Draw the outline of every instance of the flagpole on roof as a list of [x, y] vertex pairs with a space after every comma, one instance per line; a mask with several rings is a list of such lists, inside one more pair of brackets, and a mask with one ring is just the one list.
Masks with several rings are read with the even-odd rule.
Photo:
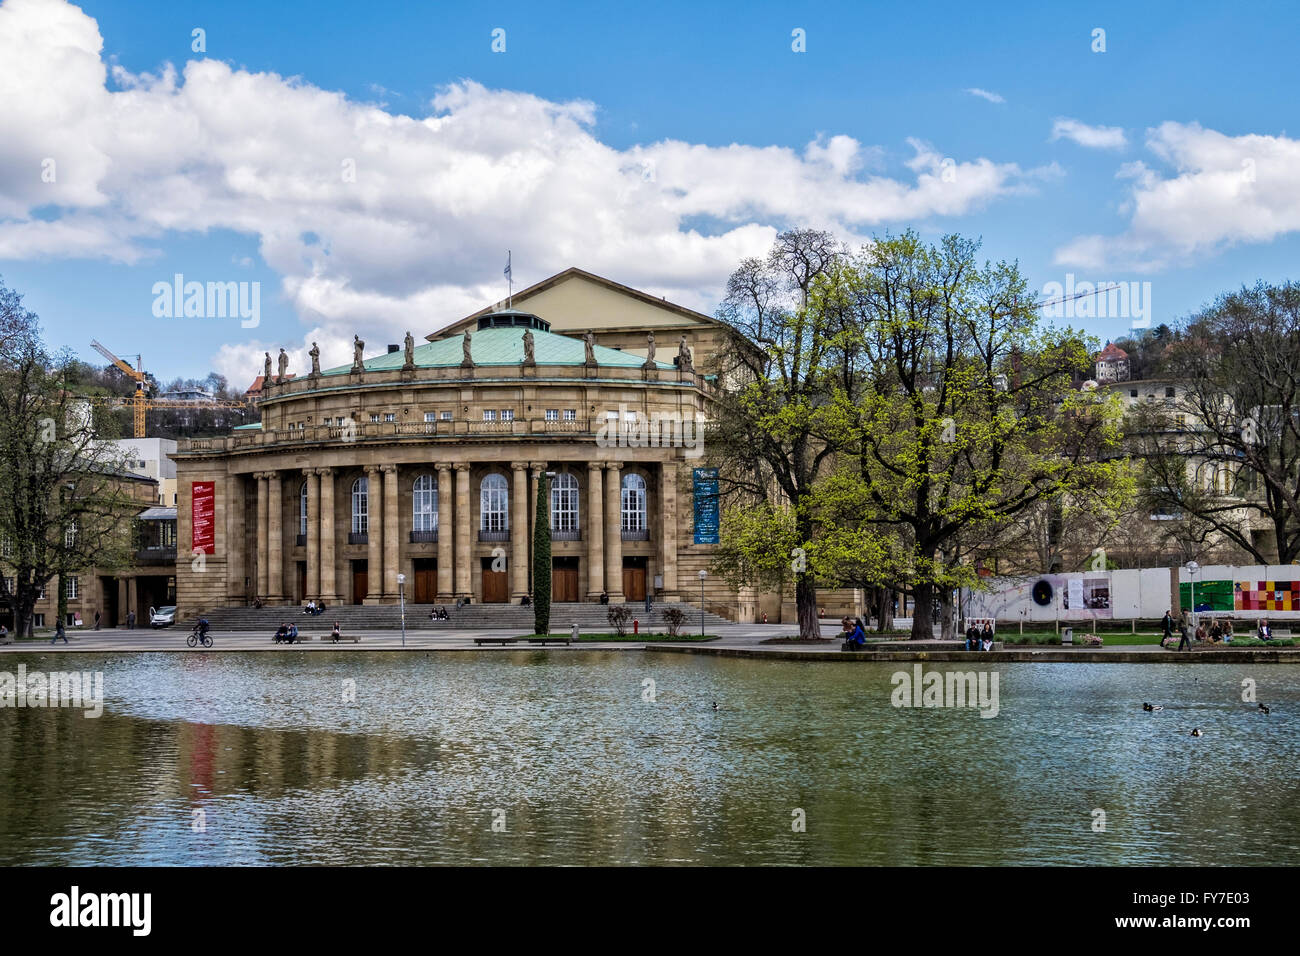
[[504, 270], [504, 274], [508, 282], [507, 308], [512, 308], [512, 279], [511, 256], [510, 250], [507, 251], [507, 263]]

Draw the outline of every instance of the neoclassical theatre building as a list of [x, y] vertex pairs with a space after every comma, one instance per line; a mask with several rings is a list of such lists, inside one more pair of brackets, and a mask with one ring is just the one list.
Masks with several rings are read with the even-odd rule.
[[[256, 595], [273, 604], [397, 602], [400, 573], [411, 603], [517, 602], [532, 590], [532, 536], [539, 473], [550, 473], [554, 601], [630, 600], [701, 600], [700, 569], [707, 569], [717, 536], [717, 490], [701, 458], [699, 423], [708, 418], [713, 382], [701, 371], [722, 339], [723, 327], [710, 317], [573, 268], [515, 295], [509, 309], [485, 309], [427, 337], [417, 348], [413, 338], [368, 358], [359, 339], [351, 366], [268, 374], [259, 402], [261, 422], [220, 438], [184, 441], [176, 453], [178, 489], [177, 601], [185, 618], [214, 607], [247, 605]], [[778, 595], [739, 594], [712, 574], [702, 583], [708, 608], [743, 620], [782, 612]]]

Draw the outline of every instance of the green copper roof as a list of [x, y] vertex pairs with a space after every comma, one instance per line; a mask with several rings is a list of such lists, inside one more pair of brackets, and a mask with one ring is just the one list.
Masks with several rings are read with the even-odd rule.
[[[471, 357], [477, 366], [521, 366], [524, 359], [523, 337], [526, 329], [515, 327], [471, 330]], [[533, 329], [535, 362], [539, 365], [557, 365], [582, 366], [585, 362], [585, 344], [582, 339]], [[416, 368], [460, 367], [464, 358], [463, 333], [418, 346], [413, 350]], [[633, 368], [644, 366], [644, 357], [596, 344], [594, 354], [599, 366]], [[400, 350], [367, 359], [363, 363], [366, 370], [399, 370], [405, 362], [404, 350]], [[323, 371], [323, 375], [340, 375], [349, 373], [351, 366], [345, 365]], [[671, 369], [673, 364], [656, 361], [658, 369]]]

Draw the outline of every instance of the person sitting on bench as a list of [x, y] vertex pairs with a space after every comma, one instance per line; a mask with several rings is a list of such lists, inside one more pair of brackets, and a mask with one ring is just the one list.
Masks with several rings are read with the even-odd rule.
[[1272, 640], [1272, 630], [1267, 619], [1261, 619], [1257, 628], [1257, 636], [1259, 640], [1266, 642]]
[[334, 621], [331, 633], [331, 641], [337, 644], [341, 636], [340, 625], [338, 621]]
[[275, 633], [273, 640], [276, 643], [281, 643], [287, 640], [288, 630], [287, 624], [282, 623]]

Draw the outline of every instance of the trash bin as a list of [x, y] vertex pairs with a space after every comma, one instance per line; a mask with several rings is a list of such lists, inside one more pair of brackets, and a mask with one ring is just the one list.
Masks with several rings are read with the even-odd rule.
[[1073, 627], [1067, 627], [1062, 630], [1062, 645], [1072, 645], [1073, 641]]

